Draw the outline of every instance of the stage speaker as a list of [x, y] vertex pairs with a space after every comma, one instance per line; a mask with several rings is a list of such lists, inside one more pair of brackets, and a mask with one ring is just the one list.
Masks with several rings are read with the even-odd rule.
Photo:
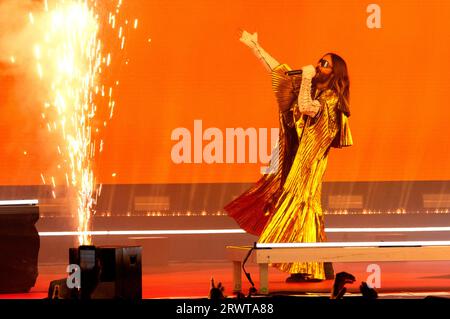
[[1, 258], [0, 267], [0, 293], [21, 293], [28, 292], [35, 284], [38, 274], [38, 257], [40, 245], [40, 240], [38, 232], [35, 225], [39, 218], [39, 210], [37, 200], [10, 200], [6, 201], [2, 200], [0, 203], [0, 254]]
[[71, 248], [69, 252], [69, 262], [72, 264], [79, 264], [81, 271], [81, 280], [80, 299], [142, 299], [142, 248], [139, 246], [81, 246], [77, 249]]

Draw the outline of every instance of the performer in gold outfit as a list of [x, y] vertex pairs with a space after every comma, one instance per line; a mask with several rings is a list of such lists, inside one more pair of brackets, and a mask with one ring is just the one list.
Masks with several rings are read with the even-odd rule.
[[[266, 174], [251, 188], [225, 206], [225, 210], [244, 230], [259, 237], [259, 243], [270, 243], [319, 242], [325, 241], [324, 222], [321, 204], [321, 186], [328, 159], [328, 155], [331, 147], [339, 148], [353, 144], [348, 122], [349, 112], [349, 80], [345, 61], [336, 54], [330, 53], [323, 56], [316, 67], [309, 65], [303, 67], [301, 75], [290, 75], [286, 72], [292, 70], [285, 64], [280, 64], [258, 44], [257, 33], [251, 34], [243, 30], [240, 40], [250, 48], [271, 73], [273, 88], [279, 107], [280, 133], [276, 156], [272, 156], [271, 167], [276, 166], [275, 170]], [[271, 265], [291, 274], [286, 282], [314, 281], [332, 278], [332, 274], [326, 278], [323, 262], [297, 262]]]

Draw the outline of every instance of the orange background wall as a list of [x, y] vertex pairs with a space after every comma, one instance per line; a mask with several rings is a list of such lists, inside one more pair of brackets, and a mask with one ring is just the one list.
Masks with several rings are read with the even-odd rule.
[[[366, 23], [368, 1], [273, 1], [236, 0], [226, 1], [198, 0], [125, 0], [123, 8], [125, 15], [139, 19], [139, 28], [128, 36], [126, 53], [129, 63], [115, 68], [120, 85], [115, 91], [117, 109], [104, 134], [105, 148], [96, 160], [98, 180], [103, 183], [179, 183], [202, 182], [252, 182], [259, 177], [260, 164], [173, 164], [170, 154], [172, 146], [171, 131], [179, 126], [193, 130], [193, 120], [202, 119], [204, 128], [217, 127], [221, 129], [239, 127], [269, 128], [277, 126], [277, 109], [268, 74], [249, 49], [239, 42], [238, 29], [257, 31], [262, 46], [278, 60], [297, 68], [314, 63], [326, 52], [335, 51], [347, 61], [351, 82], [351, 124], [355, 146], [331, 152], [326, 177], [327, 181], [450, 180], [450, 159], [448, 126], [450, 115], [450, 1], [373, 1], [381, 6], [381, 29], [368, 29]], [[55, 152], [40, 117], [41, 107], [26, 97], [33, 87], [23, 87], [20, 77], [0, 71], [0, 185], [41, 184], [40, 173], [45, 172], [53, 165]]]

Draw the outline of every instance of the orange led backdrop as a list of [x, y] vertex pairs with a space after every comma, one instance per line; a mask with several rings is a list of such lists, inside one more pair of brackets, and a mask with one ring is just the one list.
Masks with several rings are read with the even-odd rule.
[[[194, 162], [194, 120], [201, 120], [202, 132], [209, 128], [217, 128], [224, 136], [223, 158], [227, 157], [225, 134], [227, 128], [273, 128], [278, 126], [277, 106], [271, 88], [270, 76], [248, 48], [239, 41], [239, 29], [258, 32], [260, 44], [279, 61], [296, 68], [315, 63], [326, 52], [336, 52], [346, 60], [350, 72], [351, 88], [350, 121], [354, 142], [353, 147], [332, 150], [326, 175], [326, 181], [439, 180], [450, 180], [450, 160], [448, 124], [450, 116], [449, 96], [450, 86], [450, 1], [373, 1], [380, 7], [379, 28], [369, 28], [367, 19], [372, 15], [367, 1], [280, 1], [138, 0], [125, 0], [122, 9], [125, 15], [139, 20], [139, 27], [128, 36], [125, 51], [112, 55], [114, 75], [121, 84], [114, 89], [116, 104], [114, 116], [103, 131], [104, 149], [96, 158], [97, 181], [104, 183], [186, 183], [209, 182], [253, 182], [260, 176], [260, 163], [220, 163]], [[42, 107], [32, 98], [35, 86], [22, 75], [12, 72], [7, 60], [2, 60], [0, 76], [0, 185], [41, 185], [40, 173], [49, 171], [54, 164], [55, 148], [40, 116]], [[176, 141], [171, 139], [172, 131], [183, 127], [192, 134], [192, 163], [175, 164], [171, 154]], [[204, 149], [209, 141], [203, 141], [197, 148]]]

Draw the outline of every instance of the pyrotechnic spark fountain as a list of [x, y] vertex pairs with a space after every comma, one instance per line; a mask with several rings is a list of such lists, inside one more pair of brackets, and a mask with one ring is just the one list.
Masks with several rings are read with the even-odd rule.
[[[48, 89], [48, 95], [43, 107], [42, 118], [46, 121], [47, 131], [61, 134], [63, 143], [56, 146], [63, 162], [57, 167], [66, 169], [65, 180], [67, 186], [75, 193], [78, 221], [79, 245], [91, 244], [90, 227], [91, 217], [94, 212], [95, 203], [101, 187], [97, 188], [93, 167], [93, 161], [97, 147], [101, 151], [103, 147], [103, 141], [97, 144], [92, 134], [100, 129], [93, 126], [97, 110], [96, 96], [104, 97], [107, 90], [108, 105], [111, 118], [115, 103], [112, 98], [112, 87], [108, 88], [101, 84], [100, 74], [111, 64], [111, 53], [104, 54], [105, 47], [99, 37], [100, 20], [95, 0], [56, 0], [52, 2], [45, 0], [42, 11], [37, 14], [29, 13], [29, 21], [35, 29], [37, 37], [32, 49], [36, 65], [36, 73], [40, 80]], [[116, 17], [123, 1], [119, 0], [113, 12], [109, 13], [109, 27], [116, 29]], [[43, 183], [50, 180], [53, 188], [52, 195], [57, 197], [55, 177], [47, 179], [41, 174]], [[120, 49], [124, 48], [125, 38], [122, 26], [120, 26], [119, 37]], [[101, 121], [105, 127], [107, 121]]]

